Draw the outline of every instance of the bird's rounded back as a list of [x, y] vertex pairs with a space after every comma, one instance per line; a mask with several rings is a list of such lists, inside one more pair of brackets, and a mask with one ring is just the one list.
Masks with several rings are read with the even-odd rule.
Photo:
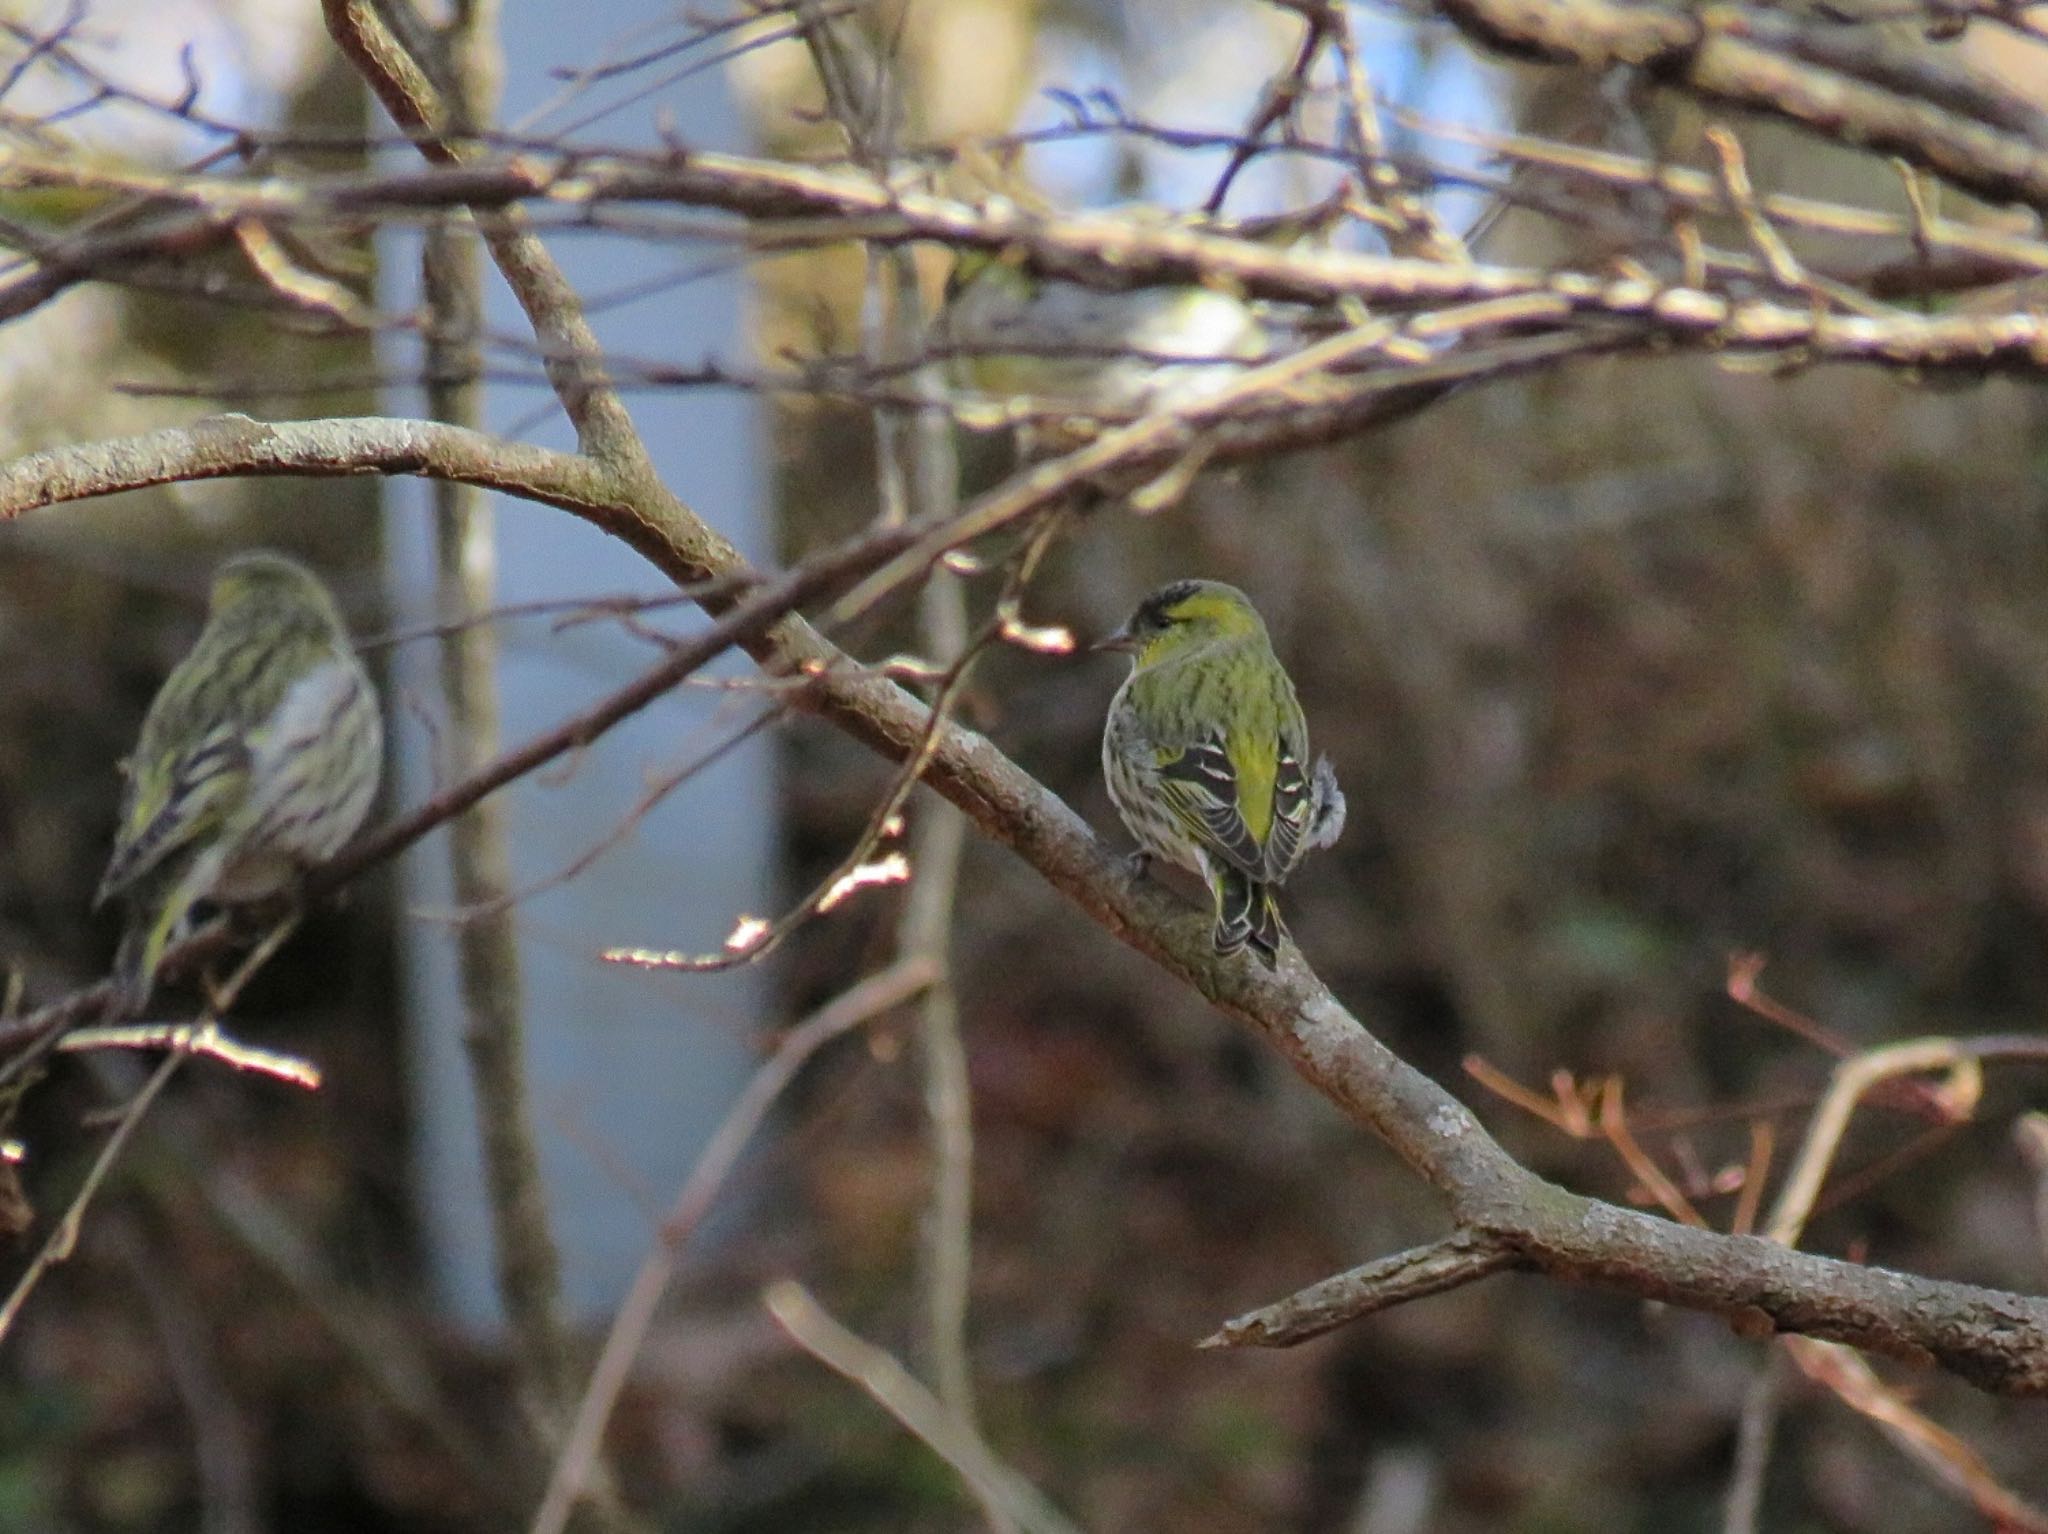
[[219, 565], [212, 582], [210, 604], [215, 612], [253, 602], [281, 602], [293, 605], [310, 605], [338, 618], [338, 611], [327, 588], [308, 567], [289, 557], [266, 549], [236, 554]]

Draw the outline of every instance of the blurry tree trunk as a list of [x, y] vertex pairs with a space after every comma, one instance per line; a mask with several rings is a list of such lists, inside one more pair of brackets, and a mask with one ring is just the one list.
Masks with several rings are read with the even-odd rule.
[[[573, 1390], [562, 1305], [559, 1253], [551, 1230], [527, 1085], [523, 992], [505, 818], [507, 800], [486, 799], [450, 824], [449, 850], [457, 925], [457, 966], [491, 1213], [499, 1286], [536, 1461], [558, 1440]], [[437, 614], [452, 627], [441, 642], [441, 671], [452, 769], [466, 775], [491, 760], [500, 750], [496, 636], [489, 614], [494, 602], [496, 567], [494, 512], [482, 488], [437, 481], [433, 486], [437, 564]], [[465, 217], [454, 215], [435, 222], [426, 234], [421, 277], [428, 315], [428, 399], [432, 418], [467, 428], [481, 427], [482, 262], [476, 232]], [[496, 0], [460, 0], [442, 41], [458, 128], [484, 128], [495, 122], [502, 77]]]

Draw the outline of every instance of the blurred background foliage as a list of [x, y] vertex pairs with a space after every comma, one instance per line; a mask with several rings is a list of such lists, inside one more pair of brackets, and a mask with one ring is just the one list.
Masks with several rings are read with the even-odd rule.
[[[1854, 1047], [1927, 1033], [2037, 1031], [2048, 997], [2048, 504], [2039, 391], [2010, 382], [1943, 390], [1879, 372], [1764, 373], [1692, 358], [1597, 362], [1466, 393], [1352, 445], [1201, 480], [1179, 508], [1142, 520], [1111, 506], [1077, 523], [1027, 601], [1033, 618], [1105, 630], [1154, 582], [1190, 573], [1235, 581], [1258, 600], [1351, 796], [1350, 830], [1288, 888], [1294, 934], [1331, 986], [1397, 1051], [1460, 1088], [1519, 1155], [1580, 1188], [1626, 1198], [1630, 1179], [1601, 1147], [1573, 1144], [1460, 1075], [1469, 1054], [1539, 1089], [1553, 1068], [1623, 1077], [1640, 1136], [1669, 1168], [1740, 1164], [1759, 1119], [1789, 1143], [1832, 1061], [1726, 997], [1730, 955], [1765, 954], [1767, 988]], [[1088, 1529], [1368, 1534], [1716, 1529], [1743, 1396], [1765, 1351], [1703, 1319], [1514, 1277], [1411, 1306], [1291, 1353], [1216, 1356], [1189, 1347], [1229, 1314], [1440, 1230], [1440, 1213], [1407, 1173], [1243, 1036], [1080, 917], [998, 848], [971, 844], [954, 928], [978, 1134], [973, 1343], [989, 1437]], [[417, 1531], [509, 1527], [487, 1471], [493, 1350], [436, 1323], [411, 1268], [388, 966], [372, 960], [345, 997], [293, 980], [308, 938], [255, 1000], [328, 1067], [329, 1092], [306, 1103], [197, 1071], [0, 1359], [0, 1529], [199, 1529], [237, 1473], [262, 1493], [243, 1528]], [[802, 1084], [775, 1145], [748, 1167], [753, 1215], [692, 1270], [628, 1395], [614, 1439], [628, 1491], [676, 1531], [953, 1530], [977, 1525], [970, 1502], [924, 1450], [778, 1339], [756, 1303], [761, 1281], [796, 1270], [862, 1333], [896, 1344], [913, 1331], [914, 1240], [927, 1192], [923, 1110], [905, 1023], [881, 1023]], [[96, 974], [112, 932], [81, 917], [112, 823], [115, 761], [191, 621], [160, 575], [248, 537], [303, 547], [340, 576], [366, 629], [377, 607], [359, 485], [203, 486], [3, 530], [0, 581], [0, 940], [38, 995]], [[911, 143], [985, 137], [1049, 118], [1045, 88], [1110, 89], [1136, 117], [1234, 130], [1297, 36], [1286, 12], [1236, 2], [947, 0], [896, 33]], [[1943, 1277], [2038, 1293], [2044, 1258], [2031, 1178], [2008, 1133], [2041, 1080], [1999, 1070], [1977, 1121], [1937, 1135], [1897, 1112], [1864, 1115], [1843, 1166], [1882, 1170], [1815, 1223], [1812, 1246]], [[289, 337], [269, 317], [149, 292], [83, 288], [0, 337], [0, 386], [17, 448], [189, 418], [193, 404], [108, 391], [110, 379], [213, 377], [282, 346], [310, 373], [361, 365], [350, 344]], [[1699, 122], [1680, 108], [1625, 112], [1579, 77], [1479, 64], [1437, 24], [1359, 13], [1390, 103], [1607, 147], [1697, 157]], [[1767, 1528], [1933, 1532], [1975, 1526], [1859, 1417], [1794, 1385], [1766, 1498]], [[978, 669], [965, 716], [1108, 833], [1096, 748], [1113, 665], [1000, 651]], [[778, 405], [772, 467], [782, 550], [791, 557], [873, 515], [872, 426], [848, 407]], [[956, 168], [963, 184], [1076, 201], [1200, 201], [1218, 160], [1100, 141]], [[784, 877], [804, 889], [857, 835], [888, 769], [819, 725], [785, 729]], [[862, 263], [843, 251], [755, 263], [757, 353], [849, 351], [862, 333]], [[2048, 1501], [2043, 1412], [1928, 1377], [1916, 1395], [2018, 1491]], [[783, 1020], [889, 953], [895, 924], [886, 894], [812, 926], [778, 962]], [[796, 156], [830, 146], [802, 51], [776, 46], [731, 64], [763, 151]], [[1751, 167], [1762, 183], [1900, 205], [1881, 165], [1783, 134], [1757, 134]], [[65, 1071], [33, 1100], [23, 1136], [87, 1153], [88, 1083]], [[293, 112], [361, 123], [341, 76], [309, 62], [276, 85]], [[1577, 235], [1520, 214], [1488, 233], [1488, 256], [1541, 261]], [[381, 956], [395, 913], [371, 895], [329, 920], [332, 940]], [[423, 1435], [403, 1396], [421, 1360], [467, 1412]], [[1975, 34], [1946, 46], [2017, 82], [2038, 78], [2040, 60]], [[1279, 170], [1247, 180], [1245, 212], [1324, 190]], [[80, 1164], [58, 1155], [34, 1174], [46, 1212]], [[263, 40], [311, 23], [252, 5], [241, 24]], [[964, 443], [973, 484], [1003, 471], [1002, 443]], [[880, 620], [856, 648], [880, 656], [911, 638]], [[234, 401], [252, 413], [303, 413], [303, 401]]]

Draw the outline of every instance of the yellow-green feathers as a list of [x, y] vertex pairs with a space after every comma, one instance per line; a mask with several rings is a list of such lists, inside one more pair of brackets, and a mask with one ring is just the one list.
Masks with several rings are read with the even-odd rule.
[[1134, 668], [1113, 702], [1104, 737], [1104, 769], [1117, 807], [1143, 848], [1200, 874], [1210, 884], [1217, 908], [1216, 947], [1227, 954], [1249, 943], [1269, 966], [1275, 962], [1282, 929], [1272, 893], [1309, 848], [1333, 842], [1343, 822], [1343, 800], [1326, 761], [1317, 761], [1311, 778], [1306, 724], [1293, 686], [1271, 649], [1263, 623], [1243, 594], [1218, 582], [1182, 581], [1161, 588], [1141, 603], [1125, 627], [1104, 644], [1133, 654]]
[[301, 872], [332, 857], [360, 825], [374, 797], [381, 769], [381, 727], [374, 691], [352, 649], [335, 603], [311, 571], [279, 555], [256, 552], [227, 561], [214, 579], [207, 625], [154, 699], [128, 767], [128, 783], [115, 847], [96, 899], [122, 898], [129, 910], [129, 926], [116, 967], [124, 1003], [132, 1010], [145, 1002], [164, 951], [198, 902], [234, 903], [262, 899], [290, 889]]

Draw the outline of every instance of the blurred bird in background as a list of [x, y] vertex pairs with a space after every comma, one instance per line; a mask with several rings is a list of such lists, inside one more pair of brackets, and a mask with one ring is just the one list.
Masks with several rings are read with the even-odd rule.
[[[304, 872], [333, 858], [361, 825], [376, 794], [382, 768], [382, 729], [376, 692], [353, 648], [334, 598], [304, 565], [275, 553], [253, 552], [231, 558], [215, 573], [207, 622], [193, 648], [171, 672], [147, 713], [136, 750], [125, 765], [126, 790], [115, 847], [94, 904], [121, 897], [129, 922], [114, 965], [120, 1008], [131, 1015], [146, 1004], [165, 951], [201, 902], [242, 906], [294, 893]], [[274, 944], [297, 918], [294, 912], [270, 938]]]
[[971, 252], [960, 257], [948, 282], [939, 328], [957, 386], [1007, 407], [1125, 414], [1186, 404], [1218, 393], [1269, 352], [1267, 329], [1258, 312], [1240, 298], [1197, 285], [1106, 291], [1039, 277], [1000, 255]]

